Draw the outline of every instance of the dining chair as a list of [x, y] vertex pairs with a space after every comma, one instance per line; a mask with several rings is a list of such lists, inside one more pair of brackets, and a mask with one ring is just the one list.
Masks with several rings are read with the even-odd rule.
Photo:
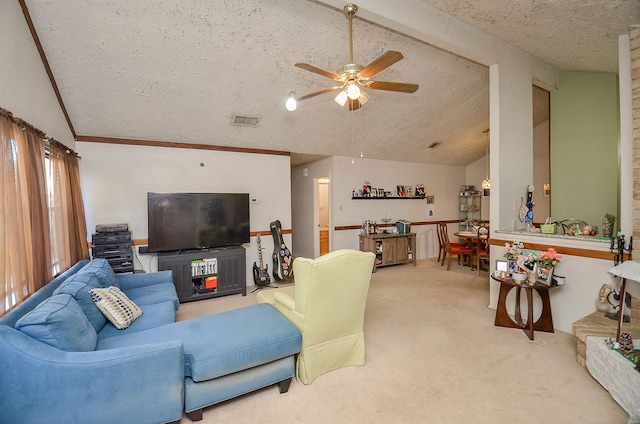
[[439, 254], [438, 252], [437, 262], [440, 263], [443, 253], [444, 255], [444, 250], [445, 246], [443, 240], [441, 226], [441, 225], [445, 223], [439, 222], [436, 225], [436, 230], [438, 239], [439, 247]]
[[479, 275], [482, 268], [482, 264], [486, 262], [487, 266], [486, 270], [488, 271], [489, 269], [490, 256], [489, 251], [489, 230], [488, 226], [484, 225], [480, 225], [478, 229], [478, 235], [486, 234], [486, 239], [480, 239], [477, 254], [477, 274]]
[[440, 232], [444, 246], [443, 253], [441, 260], [441, 266], [443, 266], [448, 255], [447, 270], [450, 270], [453, 255], [457, 255], [459, 264], [461, 258], [463, 258], [462, 263], [471, 265], [471, 260], [474, 250], [463, 243], [457, 243], [451, 242], [448, 233], [447, 224], [443, 222], [439, 223]]
[[[444, 240], [445, 234], [447, 234], [447, 223], [441, 221], [436, 223], [436, 227], [438, 239], [439, 247], [439, 251], [437, 261], [439, 264], [440, 262], [442, 267], [444, 264], [443, 258], [445, 254], [445, 248], [446, 246]], [[460, 243], [451, 243], [455, 245]]]

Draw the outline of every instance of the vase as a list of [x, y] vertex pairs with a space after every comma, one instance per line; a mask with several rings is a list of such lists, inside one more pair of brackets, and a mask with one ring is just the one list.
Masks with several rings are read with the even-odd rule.
[[613, 231], [614, 223], [603, 219], [601, 223], [602, 223], [602, 235], [605, 237], [611, 238], [613, 235]]

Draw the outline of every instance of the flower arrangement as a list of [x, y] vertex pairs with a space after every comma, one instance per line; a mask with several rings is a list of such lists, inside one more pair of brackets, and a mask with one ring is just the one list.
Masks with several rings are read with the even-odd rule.
[[538, 260], [548, 266], [555, 266], [562, 258], [562, 256], [558, 254], [554, 248], [550, 248], [546, 251], [540, 252]]
[[504, 250], [504, 257], [509, 260], [516, 260], [522, 255], [524, 244], [521, 242], [514, 241], [513, 243], [506, 242]]
[[515, 241], [513, 243], [505, 242], [504, 256], [507, 260], [517, 262], [520, 267], [529, 270], [533, 270], [536, 263], [541, 263], [549, 267], [555, 266], [562, 258], [562, 256], [558, 254], [554, 248], [550, 248], [546, 251], [537, 252], [532, 250], [524, 249], [524, 243]]

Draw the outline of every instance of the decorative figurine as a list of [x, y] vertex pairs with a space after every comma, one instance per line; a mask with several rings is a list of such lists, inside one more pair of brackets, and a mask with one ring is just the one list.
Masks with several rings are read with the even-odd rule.
[[628, 333], [623, 333], [621, 334], [620, 343], [620, 350], [628, 354], [632, 354], [634, 351], [634, 346], [632, 338], [630, 334]]

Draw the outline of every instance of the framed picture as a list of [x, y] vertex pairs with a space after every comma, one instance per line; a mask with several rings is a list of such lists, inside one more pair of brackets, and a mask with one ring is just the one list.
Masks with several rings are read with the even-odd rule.
[[508, 260], [497, 260], [495, 261], [496, 265], [496, 271], [504, 272], [508, 272], [509, 270]]
[[543, 185], [544, 195], [544, 197], [549, 197], [550, 195], [551, 189], [551, 185], [548, 183], [547, 183]]
[[378, 197], [378, 189], [376, 188], [371, 188], [370, 193], [370, 197]]
[[548, 286], [552, 286], [553, 266], [548, 265], [541, 263], [537, 263], [537, 277], [538, 282], [544, 284]]
[[363, 191], [362, 197], [371, 197], [371, 185], [365, 182], [365, 184], [363, 184], [363, 186], [362, 193]]
[[384, 189], [380, 188], [378, 188], [378, 197], [386, 197], [385, 194], [385, 193]]
[[435, 203], [435, 199], [434, 195], [427, 195], [426, 198], [426, 203], [429, 204], [433, 204]]
[[404, 188], [405, 197], [414, 197], [413, 188], [411, 185], [405, 185]]
[[396, 195], [399, 197], [405, 197], [405, 189], [403, 185], [397, 185], [396, 188]]
[[490, 197], [490, 189], [483, 189], [483, 197]]

